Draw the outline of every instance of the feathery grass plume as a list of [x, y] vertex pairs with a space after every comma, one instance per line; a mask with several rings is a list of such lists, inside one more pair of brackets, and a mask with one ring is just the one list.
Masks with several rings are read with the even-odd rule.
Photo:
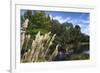
[[44, 35], [44, 40], [47, 40], [50, 36], [51, 32], [47, 33]]
[[[28, 49], [27, 53], [26, 51], [25, 54], [23, 56], [22, 60], [20, 61], [25, 62], [34, 62], [47, 61], [47, 59], [45, 57], [49, 55], [47, 54], [49, 50], [51, 45], [52, 45], [53, 41], [55, 38], [56, 34], [55, 34], [52, 36], [50, 36], [51, 32], [47, 33], [44, 35], [40, 35], [40, 31], [39, 31], [36, 36], [32, 43], [31, 49]], [[27, 39], [31, 38], [29, 37], [31, 36], [27, 36]], [[48, 59], [49, 61], [49, 58]]]
[[23, 28], [25, 28], [25, 30], [28, 26], [29, 19], [26, 19], [24, 23], [23, 24]]
[[[29, 19], [26, 19], [24, 23], [22, 24], [23, 26], [22, 25], [21, 36], [21, 44], [20, 48], [22, 49], [24, 43], [26, 38], [26, 37], [25, 33], [26, 35], [26, 29], [28, 26]], [[27, 39], [30, 39], [30, 35], [29, 34]], [[24, 29], [24, 30], [23, 31], [23, 29]]]
[[49, 43], [46, 50], [45, 55], [48, 53], [49, 49], [52, 44], [54, 39], [55, 39], [56, 34], [54, 34]]
[[28, 24], [29, 20], [27, 18], [23, 24], [22, 28], [25, 29], [25, 30], [22, 30], [21, 35], [21, 50], [22, 48], [22, 47], [24, 43], [25, 35], [26, 31], [25, 31], [27, 27], [28, 27]]
[[56, 48], [51, 55], [49, 59], [49, 61], [52, 61], [53, 57], [55, 57], [57, 55], [58, 51], [59, 43], [58, 45], [57, 43]]
[[25, 36], [25, 45], [24, 49], [28, 50], [27, 49], [30, 38], [30, 34], [29, 34]]
[[24, 45], [25, 36], [25, 32], [22, 32], [21, 35], [21, 44], [20, 48], [22, 49], [23, 43]]
[[25, 45], [24, 48], [25, 51], [24, 54], [21, 54], [22, 58], [21, 56], [21, 62], [36, 62], [43, 61], [47, 61], [46, 56], [48, 56], [48, 52], [50, 48], [50, 47], [53, 43], [53, 41], [55, 38], [56, 34], [55, 33], [52, 37], [51, 34], [50, 36], [51, 32], [49, 32], [43, 35], [39, 35], [41, 34], [40, 30], [36, 35], [35, 38], [32, 42], [31, 48], [28, 48], [29, 43], [28, 45], [28, 43], [30, 39], [31, 35], [30, 34], [26, 35], [28, 34], [24, 34], [26, 33], [26, 29], [28, 26], [28, 24], [29, 20], [27, 19], [26, 18], [25, 23], [24, 21], [22, 28], [25, 30], [21, 30], [24, 32], [21, 34], [21, 49], [23, 45]]

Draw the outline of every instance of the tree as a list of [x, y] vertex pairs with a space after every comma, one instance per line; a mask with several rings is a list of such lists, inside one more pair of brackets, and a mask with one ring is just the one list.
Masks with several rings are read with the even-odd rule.
[[48, 29], [48, 28], [50, 24], [50, 17], [47, 15], [46, 15], [44, 11], [34, 11], [33, 18], [33, 23], [37, 25], [38, 28], [43, 28]]
[[64, 24], [58, 23], [60, 22], [56, 20], [52, 20], [52, 22], [51, 31], [50, 29], [51, 33], [56, 34], [56, 37], [54, 41], [55, 45], [59, 44], [63, 46], [63, 48], [66, 48], [66, 46], [68, 43], [69, 45], [71, 41], [72, 44], [73, 37], [72, 32], [73, 34], [74, 29], [72, 24], [67, 22], [63, 23]]
[[73, 28], [73, 24], [71, 23], [66, 22], [62, 24], [67, 28], [65, 29], [68, 29]]
[[25, 14], [24, 12], [24, 17], [25, 19], [29, 19], [31, 22], [32, 18], [32, 10], [26, 10]]
[[[49, 15], [45, 15], [47, 14], [43, 11], [38, 11], [26, 10], [24, 14], [24, 16], [21, 16], [25, 18], [25, 19], [29, 19], [29, 24], [27, 29], [27, 33], [29, 33], [33, 35], [34, 35], [39, 31], [41, 31], [41, 34], [47, 33], [48, 32], [50, 27], [51, 27], [51, 21]], [[21, 18], [21, 20], [22, 20], [22, 19]]]

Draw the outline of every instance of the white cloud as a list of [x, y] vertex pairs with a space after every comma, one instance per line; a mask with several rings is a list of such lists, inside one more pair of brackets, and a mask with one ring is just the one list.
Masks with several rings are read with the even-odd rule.
[[63, 23], [67, 21], [68, 20], [64, 19], [60, 16], [56, 16], [52, 19], [57, 20], [61, 23]]
[[75, 24], [79, 23], [84, 24], [89, 24], [89, 20], [77, 19], [72, 19], [67, 22], [69, 22]]
[[68, 22], [73, 24], [74, 25], [78, 23], [78, 20], [76, 19], [70, 19]]
[[83, 14], [78, 18], [82, 21], [79, 22], [85, 23], [89, 23], [89, 15], [86, 20], [83, 20], [83, 19], [85, 16], [85, 14]]
[[61, 23], [67, 22], [68, 21], [72, 19], [69, 17], [64, 18], [61, 16], [55, 16], [49, 15], [51, 19], [57, 20]]
[[86, 14], [81, 14], [79, 18], [82, 19], [85, 15]]
[[89, 23], [89, 20], [81, 20], [81, 22], [86, 24]]
[[89, 35], [89, 25], [80, 24], [76, 24], [79, 25], [81, 28], [81, 32], [86, 34]]
[[49, 14], [50, 18], [53, 19], [53, 16]]
[[83, 28], [82, 32], [88, 35], [89, 35], [89, 25], [88, 25], [84, 28]]

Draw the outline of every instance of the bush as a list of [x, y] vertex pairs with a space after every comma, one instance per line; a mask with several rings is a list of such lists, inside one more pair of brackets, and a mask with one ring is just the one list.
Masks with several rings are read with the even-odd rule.
[[71, 55], [70, 59], [73, 60], [84, 60], [89, 59], [89, 54], [74, 54], [72, 55]]

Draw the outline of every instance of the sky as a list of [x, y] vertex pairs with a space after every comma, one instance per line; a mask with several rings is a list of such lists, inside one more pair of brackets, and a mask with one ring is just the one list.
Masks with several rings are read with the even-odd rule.
[[[86, 34], [89, 35], [89, 27], [90, 21], [89, 23], [90, 19], [90, 14], [89, 13], [79, 12], [64, 12], [56, 11], [58, 12], [54, 11], [46, 11], [46, 14], [50, 16], [51, 19], [53, 19], [57, 20], [61, 23], [68, 22], [73, 24], [73, 26], [78, 25], [81, 27], [81, 32]], [[25, 12], [25, 10], [21, 10], [21, 14], [22, 16]]]
[[90, 22], [89, 16], [90, 18], [89, 13], [77, 12], [46, 12], [49, 16], [50, 14], [50, 17], [54, 19], [59, 21], [61, 23], [67, 22], [72, 23], [75, 27], [75, 25], [79, 25], [81, 28], [81, 32], [86, 34], [89, 35], [89, 22], [90, 24], [89, 20]]

